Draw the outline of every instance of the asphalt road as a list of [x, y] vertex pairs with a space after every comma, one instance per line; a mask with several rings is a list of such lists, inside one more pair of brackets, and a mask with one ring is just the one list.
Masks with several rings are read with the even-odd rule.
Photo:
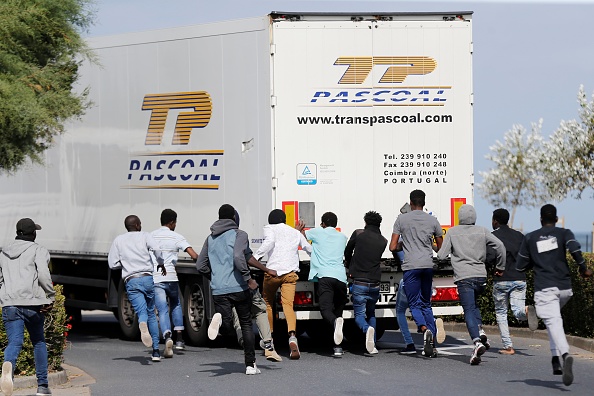
[[[501, 346], [498, 334], [490, 334], [492, 348], [485, 354], [480, 366], [469, 366], [470, 347], [467, 333], [449, 333], [444, 343], [439, 348], [439, 357], [433, 360], [420, 356], [401, 356], [396, 351], [403, 346], [400, 332], [388, 331], [378, 343], [379, 354], [372, 357], [366, 356], [362, 345], [344, 344], [346, 354], [340, 359], [331, 358], [331, 346], [317, 346], [305, 337], [300, 338], [301, 360], [294, 361], [288, 360], [288, 345], [275, 345], [283, 358], [282, 362], [269, 362], [259, 355], [262, 351], [257, 349], [257, 364], [263, 374], [252, 376], [244, 375], [243, 351], [234, 344], [227, 348], [224, 340], [219, 339], [207, 348], [189, 347], [172, 358], [156, 363], [150, 362], [150, 350], [144, 347], [140, 341], [125, 341], [120, 339], [119, 327], [112, 314], [94, 311], [83, 315], [83, 321], [74, 328], [69, 337], [70, 347], [65, 353], [66, 363], [79, 367], [95, 378], [97, 382], [90, 386], [92, 395], [114, 395], [169, 394], [190, 395], [202, 394], [233, 395], [369, 395], [392, 394], [417, 395], [465, 395], [469, 394], [518, 395], [551, 395], [569, 392], [578, 395], [590, 395], [594, 393], [594, 354], [575, 348], [571, 351], [574, 358], [574, 383], [569, 387], [563, 386], [560, 376], [552, 376], [548, 341], [514, 338], [517, 355], [504, 357], [496, 352]], [[421, 337], [415, 334], [415, 341], [420, 349]]]

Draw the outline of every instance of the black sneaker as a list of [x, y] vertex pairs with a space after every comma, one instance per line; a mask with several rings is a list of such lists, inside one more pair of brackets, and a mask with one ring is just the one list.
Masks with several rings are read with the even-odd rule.
[[152, 353], [152, 361], [155, 362], [160, 362], [161, 360], [161, 358], [160, 353], [158, 349], [154, 349]]
[[178, 350], [185, 350], [185, 344], [183, 340], [177, 340], [175, 344], [175, 349]]
[[424, 339], [424, 342], [423, 351], [426, 357], [432, 357], [433, 353], [433, 335], [432, 333], [428, 328], [423, 335]]
[[559, 356], [553, 356], [552, 359], [553, 375], [561, 375], [563, 374], [563, 370], [560, 361]]
[[417, 353], [416, 349], [414, 344], [407, 344], [406, 347], [402, 348], [399, 352], [399, 354], [406, 355], [413, 355]]
[[564, 361], [562, 378], [564, 385], [568, 386], [572, 384], [574, 378], [572, 369], [573, 361], [573, 357], [564, 355]]
[[38, 386], [36, 394], [36, 396], [51, 395], [52, 393], [48, 386], [46, 385], [40, 385], [42, 386]]
[[480, 328], [479, 332], [480, 340], [483, 345], [484, 345], [486, 350], [489, 350], [490, 348], [490, 344], [487, 336], [484, 330]]
[[335, 346], [334, 348], [333, 357], [336, 358], [341, 358], [344, 353], [342, 348], [338, 346]]

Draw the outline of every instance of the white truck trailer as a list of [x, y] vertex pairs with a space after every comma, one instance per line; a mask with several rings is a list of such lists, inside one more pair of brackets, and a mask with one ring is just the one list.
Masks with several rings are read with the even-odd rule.
[[[413, 189], [423, 189], [427, 195], [427, 207], [446, 229], [456, 223], [457, 206], [473, 201], [473, 169], [472, 12], [417, 13], [272, 13], [264, 17], [89, 39], [100, 63], [83, 65], [79, 89], [89, 88], [93, 105], [82, 120], [73, 122], [45, 155], [45, 166], [33, 166], [0, 179], [0, 246], [14, 238], [14, 225], [20, 217], [30, 217], [43, 226], [37, 240], [51, 251], [53, 280], [63, 285], [69, 309], [114, 309], [126, 336], [135, 337], [138, 328], [119, 273], [108, 270], [106, 256], [114, 237], [124, 232], [123, 219], [130, 214], [139, 215], [145, 231], [157, 228], [161, 209], [172, 208], [179, 213], [178, 228], [198, 252], [222, 203], [229, 203], [238, 209], [254, 250], [259, 246], [269, 210], [282, 207], [292, 225], [301, 217], [308, 227], [316, 227], [323, 212], [336, 212], [341, 230], [348, 236], [363, 225], [363, 213], [374, 209], [384, 217], [382, 232], [389, 240], [394, 220]], [[208, 281], [199, 276], [189, 258], [178, 267], [189, 339], [198, 345], [206, 341], [206, 326], [212, 313]], [[313, 335], [320, 317], [314, 283], [307, 282], [307, 258], [305, 254], [296, 300], [299, 328]], [[378, 335], [394, 325], [394, 296], [401, 273], [386, 250], [383, 268], [382, 296], [378, 308]], [[436, 288], [436, 315], [459, 314], [460, 306], [439, 306], [438, 302], [456, 299], [455, 288]], [[355, 332], [351, 308], [345, 312], [347, 337]]]

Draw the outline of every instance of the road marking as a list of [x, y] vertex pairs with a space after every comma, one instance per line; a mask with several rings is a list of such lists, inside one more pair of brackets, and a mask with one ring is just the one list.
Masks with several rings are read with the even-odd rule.
[[354, 370], [366, 375], [370, 375], [371, 373], [361, 369], [354, 369]]

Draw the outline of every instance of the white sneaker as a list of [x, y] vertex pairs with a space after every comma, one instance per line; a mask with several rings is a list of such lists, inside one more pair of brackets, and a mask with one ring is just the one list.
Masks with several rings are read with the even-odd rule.
[[146, 322], [141, 322], [139, 323], [139, 327], [141, 334], [141, 339], [144, 346], [148, 347], [152, 347], [152, 337], [148, 329], [148, 326]]
[[208, 337], [210, 340], [214, 340], [217, 338], [222, 322], [222, 317], [220, 313], [215, 313], [212, 318], [212, 319], [208, 328]]
[[261, 372], [257, 367], [255, 363], [254, 363], [253, 367], [251, 366], [246, 366], [246, 375], [252, 375], [261, 374]]
[[0, 387], [4, 395], [8, 395], [8, 396], [13, 394], [13, 390], [12, 367], [12, 363], [7, 361], [3, 363], [2, 368], [2, 375], [0, 381]]
[[366, 333], [366, 338], [365, 343], [366, 349], [368, 353], [372, 353], [373, 349], [375, 349], [375, 342], [374, 340], [375, 330], [373, 327], [369, 326]]
[[439, 318], [438, 317], [435, 321], [436, 329], [437, 329], [436, 336], [436, 342], [440, 344], [444, 342], [446, 338], [446, 332], [445, 332], [443, 319]]
[[342, 343], [343, 339], [343, 329], [344, 319], [341, 317], [339, 317], [335, 319], [334, 327], [334, 341], [335, 345], [339, 345]]
[[163, 355], [165, 358], [172, 358], [173, 356], [173, 341], [171, 338], [167, 338], [165, 342], [165, 346], [164, 350]]
[[377, 354], [379, 353], [377, 349], [376, 350], [375, 346], [371, 352], [368, 352], [372, 355]]

